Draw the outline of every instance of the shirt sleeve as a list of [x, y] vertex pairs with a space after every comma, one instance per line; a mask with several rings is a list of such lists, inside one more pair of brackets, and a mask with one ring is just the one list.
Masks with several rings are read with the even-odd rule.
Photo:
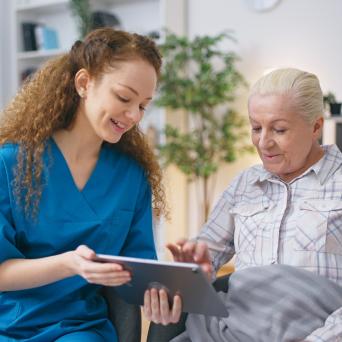
[[19, 251], [16, 245], [16, 236], [17, 234], [14, 225], [11, 213], [11, 204], [9, 192], [10, 191], [8, 177], [6, 170], [5, 164], [2, 156], [0, 154], [0, 263], [1, 263], [8, 259], [19, 258], [24, 258], [23, 254]]
[[317, 329], [305, 338], [303, 342], [335, 342], [342, 341], [342, 308], [339, 308], [330, 315], [326, 320], [324, 326]]
[[157, 259], [153, 233], [152, 216], [152, 195], [150, 186], [145, 177], [141, 185], [137, 200], [137, 205], [134, 214], [129, 232], [122, 250], [120, 254], [124, 256], [128, 256], [152, 259]]
[[207, 222], [203, 227], [197, 238], [197, 240], [205, 241], [208, 245], [213, 266], [216, 271], [233, 257], [235, 253], [234, 240], [234, 234], [235, 230], [234, 217], [230, 211], [234, 204], [234, 198], [237, 187], [240, 182], [239, 180], [243, 175], [239, 175], [223, 193], [211, 213]]

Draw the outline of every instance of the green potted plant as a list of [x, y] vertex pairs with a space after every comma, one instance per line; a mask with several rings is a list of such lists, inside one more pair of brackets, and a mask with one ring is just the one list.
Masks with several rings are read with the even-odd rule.
[[244, 79], [237, 69], [236, 64], [238, 57], [234, 52], [221, 49], [222, 44], [234, 40], [230, 33], [225, 32], [217, 35], [197, 37], [191, 40], [186, 37], [180, 37], [170, 33], [166, 34], [165, 41], [160, 47], [163, 55], [164, 63], [160, 84], [157, 105], [175, 110], [182, 110], [188, 113], [189, 123], [189, 130], [185, 133], [173, 126], [167, 125], [165, 130], [166, 142], [158, 147], [161, 158], [167, 164], [174, 164], [187, 176], [190, 181], [196, 181], [197, 186], [201, 186], [203, 197], [202, 210], [205, 221], [208, 217], [212, 196], [213, 187], [209, 181], [214, 179], [221, 164], [233, 162], [237, 157], [238, 153], [252, 150], [250, 145], [246, 145], [246, 120], [237, 113], [231, 105], [238, 87], [247, 85]]
[[325, 107], [328, 107], [330, 112], [332, 116], [339, 115], [341, 115], [341, 106], [342, 104], [336, 100], [336, 98], [335, 94], [330, 91], [323, 95], [323, 100]]

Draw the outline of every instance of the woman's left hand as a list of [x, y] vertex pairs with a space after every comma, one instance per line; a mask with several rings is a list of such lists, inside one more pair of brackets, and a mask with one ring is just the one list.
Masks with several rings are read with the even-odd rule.
[[179, 295], [174, 295], [172, 303], [170, 308], [170, 306], [167, 294], [165, 290], [163, 289], [158, 290], [153, 288], [146, 291], [144, 297], [144, 305], [143, 310], [145, 315], [147, 319], [157, 324], [167, 325], [171, 323], [176, 323], [179, 321], [182, 310], [182, 303], [181, 299]]

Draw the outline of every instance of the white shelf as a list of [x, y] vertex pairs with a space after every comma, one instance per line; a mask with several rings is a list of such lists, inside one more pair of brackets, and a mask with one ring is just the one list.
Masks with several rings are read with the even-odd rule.
[[31, 11], [36, 13], [37, 14], [43, 14], [47, 12], [52, 12], [64, 10], [69, 6], [69, 0], [52, 0], [48, 1], [36, 0], [35, 1], [31, 0], [32, 1], [25, 1], [21, 4], [16, 5], [16, 11], [21, 12], [29, 12]]
[[45, 50], [31, 51], [21, 52], [17, 54], [17, 59], [20, 60], [32, 60], [48, 58], [53, 57], [66, 53], [68, 51], [61, 49], [52, 49], [50, 50]]
[[337, 123], [342, 123], [342, 115], [338, 116], [331, 116], [324, 119], [326, 120], [333, 121]]

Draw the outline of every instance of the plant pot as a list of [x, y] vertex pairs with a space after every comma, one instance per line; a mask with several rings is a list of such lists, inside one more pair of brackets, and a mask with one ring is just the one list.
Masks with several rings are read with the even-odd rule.
[[331, 103], [329, 104], [330, 108], [331, 115], [341, 115], [341, 106], [342, 104], [340, 103]]

